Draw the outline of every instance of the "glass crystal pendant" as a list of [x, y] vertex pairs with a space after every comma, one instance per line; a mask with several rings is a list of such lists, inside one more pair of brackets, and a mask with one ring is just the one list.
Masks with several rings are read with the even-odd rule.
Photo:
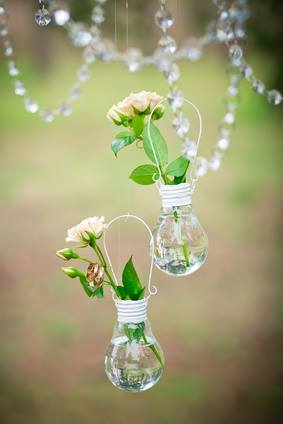
[[160, 7], [162, 8], [158, 10], [155, 15], [155, 21], [156, 25], [164, 31], [164, 32], [172, 26], [174, 21], [172, 16], [170, 12], [164, 7]]
[[70, 11], [68, 6], [66, 2], [64, 1], [56, 1], [51, 9], [51, 13], [53, 17], [54, 22], [59, 26], [63, 26], [69, 22], [70, 18]]
[[160, 346], [153, 335], [151, 328], [150, 323], [147, 319], [147, 298], [138, 301], [124, 300], [115, 300], [118, 313], [118, 319], [115, 325], [113, 335], [106, 352], [105, 359], [105, 371], [107, 376], [113, 385], [119, 389], [131, 392], [142, 392], [154, 386], [159, 380], [163, 372], [164, 366], [164, 357]]
[[38, 10], [34, 15], [35, 22], [40, 26], [47, 26], [51, 21], [51, 16], [48, 10], [47, 10], [44, 6], [39, 9]]
[[185, 183], [177, 185], [161, 185], [160, 192], [162, 199], [162, 206], [161, 213], [153, 233], [154, 239], [154, 263], [160, 270], [172, 276], [185, 276], [191, 274], [200, 268], [206, 260], [208, 253], [208, 238], [197, 217], [192, 208], [191, 199], [191, 189], [189, 184]]
[[85, 47], [90, 43], [92, 39], [92, 35], [91, 34], [83, 24], [77, 23], [72, 23], [69, 30], [70, 30], [69, 34], [72, 42], [76, 47]]

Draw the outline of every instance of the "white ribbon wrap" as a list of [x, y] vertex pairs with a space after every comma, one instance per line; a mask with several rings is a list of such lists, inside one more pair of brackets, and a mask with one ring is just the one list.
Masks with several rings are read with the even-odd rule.
[[118, 316], [118, 322], [123, 323], [134, 323], [136, 324], [147, 320], [147, 313], [148, 297], [137, 301], [115, 299], [115, 304], [117, 308]]
[[159, 190], [162, 200], [162, 206], [166, 208], [172, 207], [191, 205], [191, 197], [192, 193], [191, 190], [191, 186], [187, 183], [182, 183], [177, 185], [160, 185]]

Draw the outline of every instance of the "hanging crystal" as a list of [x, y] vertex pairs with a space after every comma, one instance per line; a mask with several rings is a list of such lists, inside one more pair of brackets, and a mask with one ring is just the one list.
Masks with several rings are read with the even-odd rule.
[[155, 22], [157, 26], [161, 28], [163, 32], [164, 32], [172, 26], [174, 21], [172, 15], [165, 7], [166, 6], [161, 6], [161, 9], [158, 10], [155, 15]]
[[5, 40], [4, 45], [4, 55], [8, 57], [13, 55], [13, 48], [10, 42], [11, 41]]
[[233, 112], [232, 111], [228, 111], [224, 117], [223, 122], [229, 125], [232, 125], [233, 124], [235, 120], [235, 116]]
[[230, 46], [229, 50], [229, 54], [231, 61], [234, 66], [240, 66], [243, 53], [242, 49], [238, 44], [234, 44]]
[[194, 159], [197, 153], [197, 145], [195, 141], [189, 140], [185, 140], [184, 145], [183, 143], [182, 155], [186, 158], [190, 160]]
[[58, 26], [63, 26], [70, 21], [70, 11], [68, 6], [66, 2], [64, 1], [56, 1], [51, 9], [51, 13], [54, 21]]
[[184, 116], [182, 112], [179, 113], [179, 114], [174, 117], [172, 123], [173, 127], [178, 135], [181, 137], [183, 137], [188, 133], [190, 126], [190, 124], [187, 118]]
[[267, 96], [269, 103], [273, 105], [278, 105], [282, 102], [283, 98], [281, 93], [279, 91], [275, 90], [270, 90], [272, 91], [268, 91]]
[[18, 80], [16, 80], [15, 83], [15, 94], [21, 96], [25, 95], [26, 94], [26, 90], [22, 82]]
[[209, 161], [208, 165], [210, 170], [216, 171], [220, 168], [221, 162], [221, 153], [216, 151], [212, 154], [210, 161], [209, 159]]
[[168, 102], [170, 105], [173, 111], [174, 112], [175, 112], [180, 108], [181, 108], [184, 102], [182, 92], [175, 87], [173, 87], [170, 91], [168, 95]]
[[37, 102], [32, 100], [26, 97], [24, 102], [26, 111], [32, 113], [36, 113], [39, 109], [38, 103]]
[[89, 64], [93, 63], [96, 59], [94, 51], [92, 47], [91, 46], [87, 46], [84, 50], [83, 55], [84, 61], [88, 64]]
[[265, 86], [263, 82], [259, 80], [254, 80], [252, 86], [253, 90], [257, 93], [259, 94], [263, 94], [265, 91]]
[[40, 115], [45, 122], [49, 123], [53, 122], [54, 118], [54, 115], [50, 110], [46, 109], [47, 110], [42, 110], [40, 113]]
[[90, 78], [90, 74], [89, 69], [87, 65], [83, 65], [78, 71], [78, 77], [79, 81], [83, 82], [88, 80]]
[[8, 31], [7, 27], [5, 23], [3, 24], [0, 23], [0, 36], [4, 37], [8, 35]]
[[100, 23], [104, 22], [104, 12], [101, 6], [97, 5], [99, 6], [94, 7], [91, 18], [94, 23], [97, 24], [102, 24]]
[[51, 16], [48, 10], [43, 5], [34, 15], [35, 22], [40, 26], [47, 26], [51, 21]]
[[92, 38], [91, 34], [86, 28], [83, 24], [77, 23], [73, 23], [70, 27], [70, 36], [71, 40], [76, 47], [84, 47], [88, 45], [91, 42]]
[[96, 26], [94, 25], [90, 27], [91, 39], [91, 46], [92, 44], [94, 48], [95, 47], [97, 42], [98, 42], [101, 36], [101, 34], [99, 28]]
[[164, 75], [170, 85], [179, 79], [180, 75], [180, 71], [178, 65], [174, 63], [169, 67], [169, 69], [164, 71]]
[[164, 35], [159, 41], [159, 43], [158, 43], [161, 50], [165, 53], [171, 53], [171, 54], [175, 53], [175, 52], [177, 48], [176, 42], [172, 37], [168, 35]]
[[106, 63], [112, 60], [115, 55], [115, 48], [111, 40], [107, 39], [103, 39], [100, 43], [96, 45], [96, 52], [98, 56], [101, 61]]
[[127, 52], [127, 62], [126, 64], [130, 72], [135, 72], [141, 68], [142, 64], [142, 52], [138, 49], [134, 48], [130, 48]]
[[79, 98], [81, 94], [81, 90], [79, 85], [75, 85], [77, 86], [72, 87], [70, 94], [70, 96], [71, 100], [75, 100]]
[[60, 106], [59, 111], [59, 113], [64, 116], [66, 117], [71, 115], [72, 113], [72, 109], [68, 104], [64, 103]]
[[238, 95], [239, 91], [238, 87], [233, 85], [230, 85], [227, 90], [227, 93], [228, 95], [233, 97]]
[[229, 139], [227, 138], [223, 137], [219, 139], [217, 143], [217, 146], [220, 150], [225, 151], [228, 149], [229, 145]]
[[19, 75], [19, 71], [16, 66], [16, 63], [13, 61], [9, 61], [8, 63], [9, 75], [11, 76], [15, 76]]
[[182, 48], [183, 55], [189, 60], [192, 62], [194, 62], [200, 59], [203, 53], [200, 44], [195, 39], [191, 39], [184, 42]]
[[203, 176], [207, 173], [208, 169], [208, 160], [203, 157], [200, 156], [196, 158], [195, 168], [197, 176]]
[[242, 76], [246, 78], [248, 78], [252, 76], [253, 72], [252, 68], [248, 65], [247, 64], [243, 64], [242, 66], [241, 64], [240, 71]]

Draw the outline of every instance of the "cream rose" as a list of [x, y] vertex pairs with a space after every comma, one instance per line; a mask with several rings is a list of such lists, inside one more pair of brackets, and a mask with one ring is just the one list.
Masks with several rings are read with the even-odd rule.
[[[150, 106], [150, 110], [152, 111], [156, 105], [160, 103], [162, 101], [162, 97], [156, 93], [154, 92], [151, 93]], [[161, 103], [159, 107], [163, 109], [163, 105]]]
[[99, 217], [93, 216], [95, 217], [90, 217], [85, 219], [80, 223], [67, 231], [67, 236], [66, 241], [69, 242], [77, 242], [81, 243], [81, 242], [85, 243], [84, 237], [88, 237], [86, 231], [93, 233], [95, 237], [99, 237], [103, 232], [107, 226], [108, 225], [104, 223], [104, 217]]
[[[107, 114], [107, 118], [119, 124], [122, 123], [122, 119], [120, 118], [119, 113], [124, 115], [127, 119], [131, 119], [136, 115], [135, 111], [141, 113], [147, 111], [147, 113], [151, 113], [154, 107], [162, 100], [161, 96], [154, 92], [142, 91], [138, 93], [132, 93], [116, 105], [113, 105]], [[164, 108], [161, 104], [159, 108], [162, 112]]]
[[117, 104], [116, 108], [124, 115], [128, 118], [132, 118], [134, 115], [134, 111], [132, 105], [132, 101], [130, 96], [128, 96], [122, 101]]
[[113, 107], [115, 106], [112, 106], [107, 113], [107, 118], [110, 120], [115, 122], [116, 123], [121, 123], [121, 119], [117, 112], [117, 110]]
[[150, 103], [150, 95], [151, 93], [144, 91], [143, 91], [139, 93], [133, 93], [130, 95], [133, 107], [140, 112], [144, 112], [149, 107]]

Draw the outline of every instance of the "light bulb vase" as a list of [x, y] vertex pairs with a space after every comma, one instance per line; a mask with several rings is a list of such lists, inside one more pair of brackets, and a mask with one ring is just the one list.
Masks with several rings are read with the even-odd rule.
[[154, 264], [162, 271], [172, 276], [185, 276], [191, 274], [200, 268], [206, 260], [208, 253], [208, 239], [206, 234], [199, 221], [197, 216], [192, 208], [192, 193], [190, 185], [186, 183], [182, 183], [178, 185], [160, 185], [160, 191], [162, 202], [162, 206], [160, 216], [153, 232], [154, 240], [154, 247], [153, 251], [154, 259]]
[[155, 338], [152, 332], [150, 323], [147, 318], [147, 308], [148, 298], [136, 301], [115, 299], [115, 303], [117, 308], [118, 315], [112, 338], [108, 346], [105, 357], [105, 371], [107, 376], [114, 386], [125, 391], [136, 392], [144, 391], [154, 386], [159, 380], [163, 372], [164, 366], [164, 358], [162, 350]]

